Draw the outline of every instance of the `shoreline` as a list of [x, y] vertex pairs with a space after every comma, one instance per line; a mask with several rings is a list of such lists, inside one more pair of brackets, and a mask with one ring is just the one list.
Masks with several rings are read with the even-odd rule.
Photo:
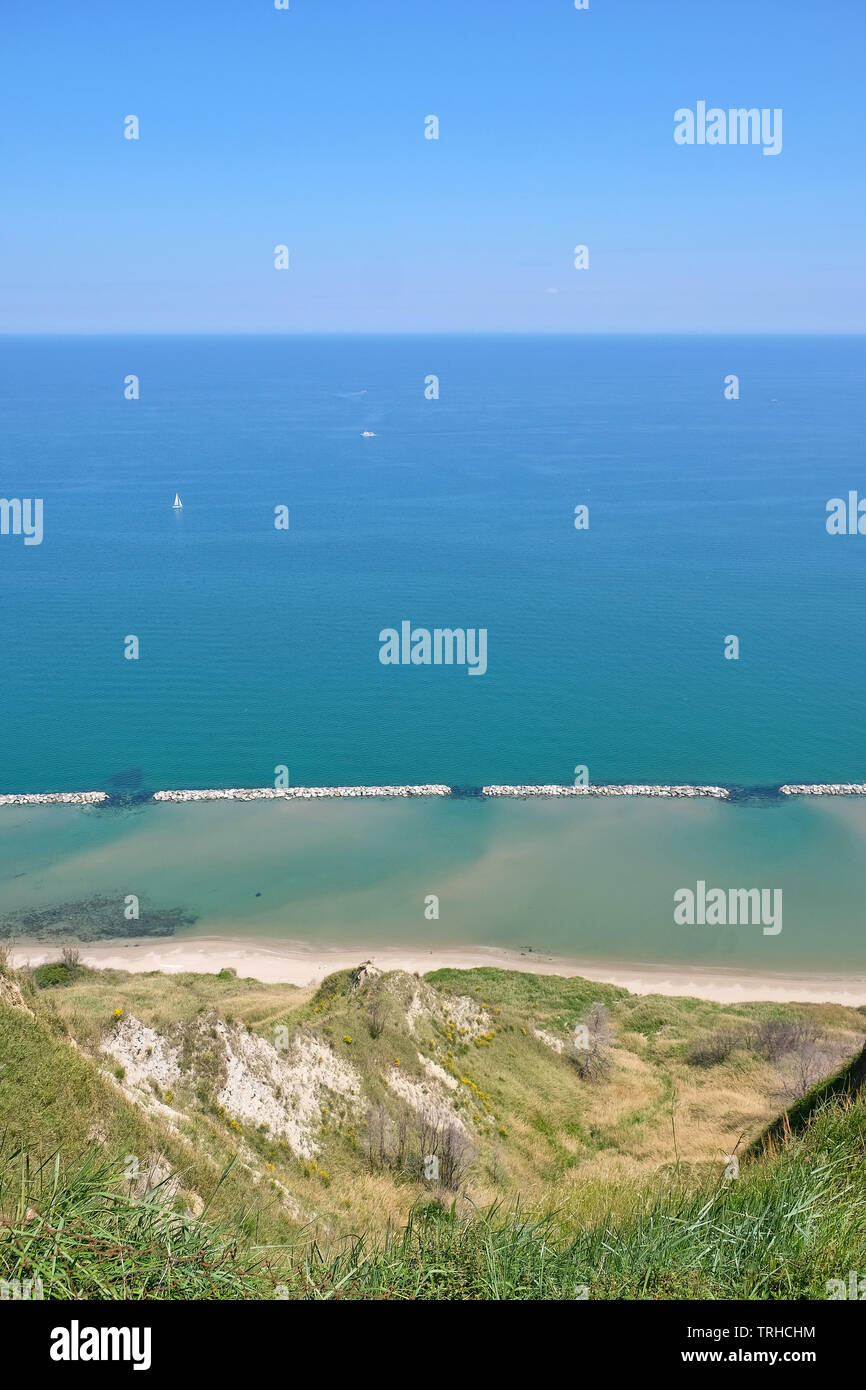
[[[278, 942], [268, 938], [203, 937], [180, 940], [164, 938], [129, 938], [121, 942], [80, 945], [82, 963], [98, 969], [115, 969], [133, 972], [216, 973], [225, 967], [236, 969], [239, 978], [252, 977], [264, 983], [286, 983], [304, 987], [318, 985], [325, 976], [369, 960], [384, 970], [401, 970], [421, 974], [444, 968], [469, 969], [487, 966], [542, 975], [579, 976], [596, 982], [617, 985], [633, 993], [697, 998], [724, 1004], [752, 1001], [784, 1003], [837, 1003], [856, 1008], [866, 1004], [866, 977], [759, 971], [747, 968], [588, 961], [524, 949], [484, 946], [458, 947], [381, 947], [321, 946], [299, 941]], [[10, 953], [14, 966], [37, 965], [59, 958], [62, 943], [15, 941]]]
[[[744, 792], [755, 791], [774, 796], [866, 796], [866, 783], [804, 784], [787, 783], [778, 787], [750, 788], [704, 784], [491, 784], [478, 787], [462, 787], [443, 784], [388, 784], [377, 786], [218, 788], [162, 790], [135, 798], [136, 804], [230, 800], [234, 801], [440, 797], [458, 799], [599, 797], [708, 798], [734, 801]], [[99, 804], [126, 804], [125, 799], [102, 791], [85, 792], [0, 794], [0, 805]]]

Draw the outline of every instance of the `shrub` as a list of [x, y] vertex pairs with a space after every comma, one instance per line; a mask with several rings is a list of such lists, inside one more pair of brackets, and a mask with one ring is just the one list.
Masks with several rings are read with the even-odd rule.
[[701, 1067], [708, 1067], [722, 1064], [739, 1047], [743, 1045], [744, 1039], [739, 1033], [718, 1031], [708, 1037], [695, 1041], [686, 1052], [686, 1060], [689, 1065]]
[[[382, 1104], [371, 1107], [367, 1117], [366, 1132], [367, 1159], [371, 1170], [386, 1170], [418, 1180], [436, 1181], [445, 1190], [456, 1192], [462, 1187], [475, 1156], [474, 1148], [466, 1132], [456, 1124], [431, 1113], [415, 1113], [406, 1108], [392, 1121]], [[434, 1157], [436, 1161], [432, 1168], [430, 1161]]]
[[32, 972], [32, 977], [38, 988], [42, 989], [67, 985], [71, 983], [74, 977], [72, 970], [65, 964], [61, 962], [49, 962], [34, 968]]
[[601, 1081], [607, 1079], [610, 1073], [612, 1063], [610, 1049], [614, 1036], [609, 1019], [609, 1011], [603, 1002], [593, 1002], [583, 1022], [588, 1034], [588, 1047], [578, 1049], [574, 1057], [574, 1063], [581, 1078], [586, 1081]]
[[821, 1038], [821, 1030], [814, 1025], [798, 1020], [768, 1020], [759, 1026], [754, 1036], [753, 1045], [756, 1050], [769, 1061], [777, 1061], [785, 1055], [807, 1049]]

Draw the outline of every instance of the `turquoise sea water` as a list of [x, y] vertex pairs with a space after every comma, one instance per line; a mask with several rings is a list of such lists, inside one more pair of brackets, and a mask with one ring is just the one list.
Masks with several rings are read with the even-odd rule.
[[[3, 808], [0, 812], [0, 899], [6, 912], [103, 896], [115, 901], [118, 919], [131, 892], [149, 905], [190, 910], [199, 920], [181, 934], [283, 939], [329, 944], [355, 943], [361, 955], [377, 946], [503, 945], [597, 960], [761, 967], [767, 971], [864, 972], [863, 866], [866, 843], [866, 804], [861, 800], [809, 799], [771, 807], [736, 806], [712, 801], [420, 801], [372, 803], [290, 802], [151, 804], [120, 812], [59, 806]], [[768, 937], [757, 924], [722, 927], [675, 925], [672, 894], [700, 879], [708, 885], [779, 888], [783, 894], [782, 931]], [[439, 919], [425, 919], [425, 899], [439, 897]]]
[[[581, 763], [595, 782], [712, 782], [751, 787], [790, 781], [865, 781], [866, 536], [827, 536], [826, 500], [866, 486], [864, 459], [864, 339], [479, 338], [0, 339], [0, 493], [44, 499], [44, 543], [0, 535], [2, 698], [1, 792], [267, 785], [284, 763], [294, 784], [567, 782]], [[101, 809], [0, 808], [0, 911], [132, 893], [199, 916], [194, 930], [332, 941], [520, 945], [605, 959], [759, 965], [772, 969], [862, 969], [866, 807], [852, 801], [753, 806], [695, 802], [451, 802], [202, 804]], [[700, 878], [718, 886], [783, 888], [784, 931], [674, 927], [671, 895]], [[378, 633], [407, 619], [417, 626], [487, 628], [489, 671], [380, 665]], [[440, 921], [423, 918], [425, 895], [440, 895]], [[574, 531], [574, 507], [590, 506], [590, 530]], [[140, 376], [141, 399], [123, 400], [127, 374]], [[723, 399], [727, 374], [740, 375], [741, 399]], [[289, 532], [272, 527], [277, 504], [290, 507]], [[722, 657], [729, 633], [740, 636], [740, 661]], [[140, 660], [123, 659], [126, 635], [139, 636]], [[440, 377], [440, 399], [424, 399], [428, 375]]]
[[[0, 536], [3, 728], [0, 791], [82, 790], [120, 782], [129, 789], [268, 784], [284, 763], [294, 784], [564, 782], [584, 763], [593, 781], [767, 783], [866, 779], [862, 692], [866, 683], [866, 537], [828, 537], [824, 504], [863, 484], [865, 340], [857, 338], [479, 338], [0, 339], [0, 474], [3, 496], [44, 498], [44, 543]], [[407, 618], [420, 627], [486, 627], [488, 674], [472, 679], [463, 668], [382, 667], [377, 634]], [[723, 638], [733, 632], [742, 642], [739, 662], [723, 660]], [[590, 505], [590, 530], [574, 531], [574, 506]], [[738, 373], [742, 398], [725, 401], [723, 379]], [[125, 635], [140, 637], [140, 661], [123, 659]], [[290, 531], [274, 530], [273, 508], [290, 507]], [[140, 376], [140, 400], [123, 399], [127, 374]], [[440, 399], [425, 400], [425, 377], [439, 375]]]

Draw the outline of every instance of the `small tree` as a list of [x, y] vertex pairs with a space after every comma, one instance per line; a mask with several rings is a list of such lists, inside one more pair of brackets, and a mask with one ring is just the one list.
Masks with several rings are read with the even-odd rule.
[[575, 1064], [582, 1079], [589, 1081], [601, 1081], [608, 1077], [612, 1064], [610, 1048], [614, 1036], [607, 1007], [602, 1002], [595, 1002], [590, 1007], [585, 1019], [575, 1028]]

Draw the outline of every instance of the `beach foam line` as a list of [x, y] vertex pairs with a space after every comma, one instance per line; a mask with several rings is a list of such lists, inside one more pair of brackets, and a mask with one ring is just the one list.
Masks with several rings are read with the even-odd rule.
[[104, 792], [95, 792], [32, 794], [8, 794], [0, 795], [0, 805], [76, 804], [91, 804], [98, 803], [108, 800], [108, 794]]

